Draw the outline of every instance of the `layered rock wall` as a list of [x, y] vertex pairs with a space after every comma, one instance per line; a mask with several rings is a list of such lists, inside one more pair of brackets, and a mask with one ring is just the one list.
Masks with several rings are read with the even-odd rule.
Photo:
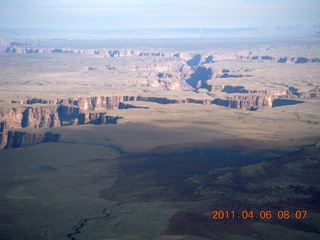
[[225, 99], [217, 98], [213, 100], [213, 103], [217, 105], [226, 107], [231, 108], [236, 108], [246, 110], [251, 110], [251, 111], [266, 107], [273, 107], [273, 102], [276, 98], [272, 96], [263, 96], [247, 95], [243, 96], [239, 95], [235, 95], [228, 99]]
[[[96, 113], [88, 112], [82, 112], [81, 108], [75, 106], [67, 105], [57, 105], [55, 106], [37, 106], [33, 107], [29, 106], [22, 106], [1, 110], [0, 127], [0, 149], [2, 149], [8, 145], [13, 143], [9, 143], [10, 133], [13, 129], [28, 128], [41, 128], [45, 127], [50, 128], [54, 127], [71, 125], [84, 124], [96, 124], [117, 123], [119, 117], [115, 116], [110, 116], [103, 112]], [[16, 133], [19, 135], [14, 135], [13, 136], [11, 132], [11, 137], [19, 137], [21, 133]], [[31, 138], [28, 134], [23, 137], [27, 137]]]
[[60, 136], [59, 134], [54, 134], [50, 132], [46, 132], [45, 134], [35, 133], [29, 133], [21, 131], [9, 131], [8, 134], [8, 138], [6, 146], [6, 148], [13, 148], [26, 147], [42, 143], [51, 142], [56, 142], [59, 140]]
[[[109, 109], [119, 108], [126, 109], [121, 103], [131, 101], [140, 101], [153, 102], [161, 104], [189, 103], [204, 104], [211, 104], [211, 100], [201, 100], [188, 98], [184, 99], [172, 99], [163, 97], [141, 96], [136, 96], [124, 95], [122, 96], [106, 96], [84, 97], [76, 99], [46, 99], [32, 98], [24, 100], [12, 100], [12, 103], [16, 104], [16, 107], [9, 108], [0, 110], [0, 149], [10, 145], [19, 145], [12, 140], [8, 139], [16, 137], [22, 139], [21, 134], [20, 132], [14, 134], [11, 130], [22, 128], [40, 128], [45, 127], [49, 128], [61, 126], [84, 124], [115, 124], [121, 117], [108, 115], [105, 111]], [[24, 139], [33, 139], [38, 137], [25, 134], [27, 135], [22, 134]], [[25, 142], [30, 140], [23, 140]], [[36, 139], [34, 142], [38, 142]]]

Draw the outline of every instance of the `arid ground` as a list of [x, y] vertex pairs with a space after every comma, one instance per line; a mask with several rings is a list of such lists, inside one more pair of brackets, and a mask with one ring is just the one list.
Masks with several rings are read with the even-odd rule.
[[[273, 38], [231, 38], [160, 40], [72, 40], [50, 39], [3, 41], [4, 50], [0, 55], [0, 166], [0, 239], [115, 239], [182, 239], [186, 240], [197, 239], [320, 239], [320, 50], [319, 35], [309, 37]], [[215, 211], [224, 211], [216, 220]]]

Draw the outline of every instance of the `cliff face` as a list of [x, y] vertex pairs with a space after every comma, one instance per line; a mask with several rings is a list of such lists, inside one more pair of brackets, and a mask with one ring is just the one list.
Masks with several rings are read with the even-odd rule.
[[21, 128], [39, 128], [46, 127], [50, 128], [54, 127], [71, 125], [86, 124], [116, 124], [121, 117], [108, 115], [105, 110], [117, 108], [124, 109], [128, 108], [133, 105], [126, 106], [123, 102], [134, 101], [142, 101], [153, 102], [161, 104], [190, 103], [205, 104], [211, 104], [211, 100], [201, 100], [188, 98], [186, 99], [171, 99], [163, 97], [151, 97], [122, 95], [124, 96], [106, 96], [84, 97], [76, 99], [44, 99], [32, 98], [24, 100], [11, 100], [17, 107], [0, 110], [0, 149], [6, 147], [12, 147], [20, 145], [27, 145], [33, 142], [36, 143], [41, 142], [43, 137], [11, 130]]
[[104, 112], [101, 112], [97, 113], [81, 113], [79, 116], [78, 120], [78, 124], [116, 124], [118, 120], [122, 118], [123, 117], [113, 116], [106, 115], [106, 113]]
[[[320, 88], [318, 87], [314, 88], [309, 91], [303, 90], [298, 89], [293, 87], [268, 90], [257, 89], [247, 89], [243, 86], [238, 85], [234, 86], [230, 85], [207, 85], [206, 87], [209, 91], [214, 92], [224, 92], [228, 94], [228, 95], [225, 99], [221, 98], [217, 98], [213, 100], [213, 104], [226, 107], [233, 108], [237, 108], [251, 111], [266, 107], [276, 107], [281, 106], [298, 104], [303, 103], [303, 101], [297, 100], [284, 100], [286, 99], [309, 98], [320, 98]], [[242, 94], [240, 95], [233, 95], [235, 94]]]
[[55, 106], [38, 106], [34, 107], [28, 106], [22, 106], [6, 109], [0, 111], [0, 150], [7, 146], [8, 147], [15, 147], [19, 145], [30, 145], [30, 142], [39, 143], [45, 138], [34, 134], [12, 131], [13, 129], [28, 128], [39, 128], [46, 127], [51, 128], [53, 127], [82, 124], [104, 124], [111, 123], [115, 124], [120, 117], [109, 116], [104, 112], [93, 113], [89, 112], [82, 112], [83, 110], [77, 106], [56, 104]]
[[231, 108], [236, 108], [240, 109], [253, 111], [265, 107], [273, 107], [273, 102], [275, 98], [272, 96], [256, 96], [252, 95], [246, 96], [236, 95], [238, 96], [232, 96], [232, 98], [228, 99], [224, 99], [218, 98], [213, 100], [213, 103], [217, 105], [226, 107]]
[[48, 127], [55, 127], [60, 126], [59, 117], [57, 110], [58, 108], [55, 106], [47, 106], [43, 107], [38, 107], [34, 108], [32, 107], [28, 107], [23, 111], [22, 116], [21, 123], [21, 127], [31, 127], [35, 128]]
[[50, 132], [46, 132], [45, 134], [33, 133], [29, 133], [18, 131], [9, 131], [8, 134], [8, 138], [6, 146], [6, 148], [13, 148], [26, 147], [42, 143], [51, 142], [57, 142], [59, 139], [60, 135], [58, 134], [54, 134]]

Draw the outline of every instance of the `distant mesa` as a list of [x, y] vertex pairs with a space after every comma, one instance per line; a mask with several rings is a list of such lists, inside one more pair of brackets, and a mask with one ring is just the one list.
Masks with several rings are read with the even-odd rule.
[[[134, 50], [114, 49], [76, 49], [54, 48], [39, 48], [29, 47], [22, 45], [10, 44], [5, 50], [6, 53], [29, 54], [57, 53], [63, 53], [97, 55], [100, 57], [108, 57], [112, 58], [121, 57], [131, 56], [148, 57], [161, 57], [176, 58], [185, 61], [186, 65], [190, 67], [196, 67], [202, 65], [214, 63], [217, 61], [230, 60], [238, 59], [241, 60], [250, 60], [269, 61], [281, 63], [295, 63], [299, 64], [304, 63], [309, 63], [320, 62], [319, 58], [310, 58], [301, 56], [297, 57], [293, 57], [283, 56], [277, 57], [268, 55], [258, 56], [260, 55], [255, 55], [251, 52], [246, 50], [233, 53], [219, 54], [198, 54], [200, 53], [192, 54], [185, 53], [151, 52], [146, 51], [133, 49]], [[106, 65], [106, 68], [110, 70], [115, 70], [111, 67]]]

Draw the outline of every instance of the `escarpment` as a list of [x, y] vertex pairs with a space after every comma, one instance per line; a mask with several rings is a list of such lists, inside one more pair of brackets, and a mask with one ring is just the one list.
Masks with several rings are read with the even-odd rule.
[[[106, 49], [36, 48], [41, 45], [18, 45], [12, 44], [7, 46], [6, 55], [13, 54], [48, 54], [56, 56], [57, 60], [44, 66], [49, 67], [48, 71], [57, 75], [51, 80], [42, 80], [43, 74], [48, 70], [42, 71], [39, 64], [39, 76], [32, 73], [25, 77], [12, 73], [12, 77], [2, 82], [11, 90], [13, 84], [23, 81], [27, 88], [35, 85], [40, 89], [49, 89], [65, 79], [63, 93], [49, 96], [64, 96], [68, 94], [67, 90], [77, 86], [81, 95], [96, 87], [102, 89], [121, 86], [121, 91], [127, 87], [138, 88], [137, 92], [144, 91], [143, 95], [135, 95], [123, 94], [112, 96], [95, 96], [72, 98], [54, 98], [50, 99], [34, 98], [12, 100], [12, 106], [4, 109], [0, 109], [0, 148], [31, 145], [35, 143], [41, 143], [43, 137], [25, 133], [16, 129], [31, 128], [51, 128], [63, 126], [85, 124], [116, 124], [122, 117], [109, 115], [112, 109], [148, 109], [131, 103], [139, 101], [150, 102], [161, 104], [198, 104], [207, 105], [214, 104], [223, 107], [254, 111], [258, 109], [303, 103], [295, 99], [320, 99], [320, 89], [316, 81], [312, 79], [305, 85], [299, 85], [294, 82], [286, 84], [276, 79], [265, 79], [262, 85], [260, 78], [266, 65], [280, 64], [307, 64], [302, 66], [293, 66], [296, 68], [314, 66], [320, 61], [314, 54], [307, 56], [273, 56], [271, 51], [267, 51], [268, 55], [255, 53], [248, 51], [225, 52], [220, 49], [219, 53], [187, 52], [176, 52], [176, 50]], [[156, 96], [146, 93], [153, 87], [177, 92], [173, 94]], [[59, 60], [64, 58], [68, 53], [72, 58], [77, 54], [81, 61], [74, 63], [60, 64]], [[191, 91], [207, 94], [200, 97], [184, 97], [182, 91]], [[24, 62], [23, 71], [28, 72], [30, 63]], [[53, 64], [58, 65], [56, 73], [52, 67]], [[245, 62], [244, 67], [233, 63]], [[36, 93], [29, 94], [35, 96], [44, 96]], [[16, 76], [13, 83], [9, 82]], [[290, 69], [290, 65], [284, 66]], [[78, 92], [73, 95], [78, 96]]]
[[236, 108], [246, 110], [254, 111], [261, 108], [266, 107], [273, 107], [273, 103], [276, 98], [277, 97], [271, 96], [265, 96], [245, 95], [243, 96], [239, 95], [235, 95], [227, 99], [225, 99], [217, 98], [213, 100], [213, 103], [217, 105], [226, 107], [231, 108]]
[[30, 133], [22, 131], [9, 131], [7, 141], [6, 148], [15, 148], [26, 147], [42, 143], [52, 142], [56, 142], [59, 140], [60, 136], [59, 134], [55, 134], [50, 132], [47, 132], [43, 134], [41, 133]]
[[[29, 128], [50, 128], [62, 126], [86, 124], [116, 124], [122, 117], [118, 116], [114, 116], [107, 114], [107, 110], [117, 109], [140, 108], [124, 102], [135, 101], [140, 101], [153, 102], [161, 104], [191, 103], [202, 104], [211, 104], [212, 100], [208, 99], [193, 99], [189, 98], [183, 99], [177, 99], [161, 97], [143, 96], [135, 96], [126, 95], [122, 96], [107, 96], [85, 97], [74, 99], [48, 99], [32, 98], [24, 100], [12, 100], [12, 103], [17, 106], [0, 110], [0, 149], [6, 147], [11, 147], [31, 145], [30, 142], [40, 143], [43, 140], [36, 140], [42, 138], [35, 135], [23, 134], [22, 130], [17, 131], [14, 129]], [[19, 140], [12, 140], [14, 138]]]
[[[9, 133], [15, 129], [26, 128], [50, 128], [62, 126], [86, 124], [116, 124], [121, 117], [117, 116], [112, 116], [107, 113], [108, 110], [117, 109], [142, 108], [147, 107], [137, 107], [126, 102], [144, 101], [162, 104], [195, 104], [208, 105], [213, 104], [230, 108], [236, 108], [246, 110], [255, 110], [267, 107], [273, 107], [276, 100], [277, 106], [281, 106], [289, 104], [291, 105], [293, 100], [290, 102], [282, 101], [277, 100], [282, 93], [287, 93], [287, 90], [276, 90], [272, 91], [261, 91], [259, 95], [246, 94], [242, 95], [231, 95], [226, 98], [208, 98], [204, 99], [184, 98], [173, 98], [149, 96], [135, 96], [131, 95], [115, 96], [103, 96], [87, 97], [64, 99], [48, 99], [32, 98], [24, 100], [12, 100], [12, 103], [17, 106], [0, 110], [0, 149], [8, 145], [9, 137], [13, 138], [15, 135], [21, 139], [29, 139], [37, 137], [26, 135], [22, 138], [20, 133], [15, 134]], [[252, 93], [241, 86], [231, 87], [233, 86], [216, 86], [215, 89], [219, 89], [219, 91]], [[20, 145], [17, 143], [10, 143], [10, 147]], [[320, 89], [313, 89], [317, 95]]]
[[294, 56], [283, 56], [261, 55], [255, 54], [250, 51], [246, 50], [235, 52], [215, 54], [216, 53], [210, 53], [202, 54], [198, 53], [180, 52], [176, 53], [163, 51], [149, 51], [133, 49], [108, 49], [104, 48], [96, 49], [85, 49], [63, 48], [45, 48], [29, 47], [12, 44], [7, 43], [5, 51], [6, 53], [29, 54], [43, 54], [54, 53], [79, 54], [96, 55], [100, 57], [114, 58], [119, 57], [130, 57], [134, 56], [139, 57], [158, 57], [179, 58], [186, 61], [187, 65], [193, 67], [213, 63], [217, 61], [230, 60], [239, 60], [262, 61], [271, 61], [277, 63], [294, 63], [299, 64], [320, 62], [320, 57]]
[[[107, 115], [107, 112], [95, 112], [87, 111], [88, 108], [71, 105], [65, 105], [62, 103], [54, 105], [49, 105], [39, 106], [39, 103], [35, 106], [29, 105], [22, 105], [10, 108], [0, 110], [0, 148], [18, 146], [21, 141], [28, 142], [26, 143], [20, 143], [24, 146], [27, 145], [31, 142], [40, 142], [43, 140], [36, 140], [42, 138], [35, 135], [24, 133], [20, 130], [16, 133], [15, 129], [28, 128], [44, 128], [42, 127], [50, 128], [62, 126], [84, 124], [107, 124], [111, 123], [116, 124], [121, 117]], [[11, 140], [14, 138], [19, 140]]]

